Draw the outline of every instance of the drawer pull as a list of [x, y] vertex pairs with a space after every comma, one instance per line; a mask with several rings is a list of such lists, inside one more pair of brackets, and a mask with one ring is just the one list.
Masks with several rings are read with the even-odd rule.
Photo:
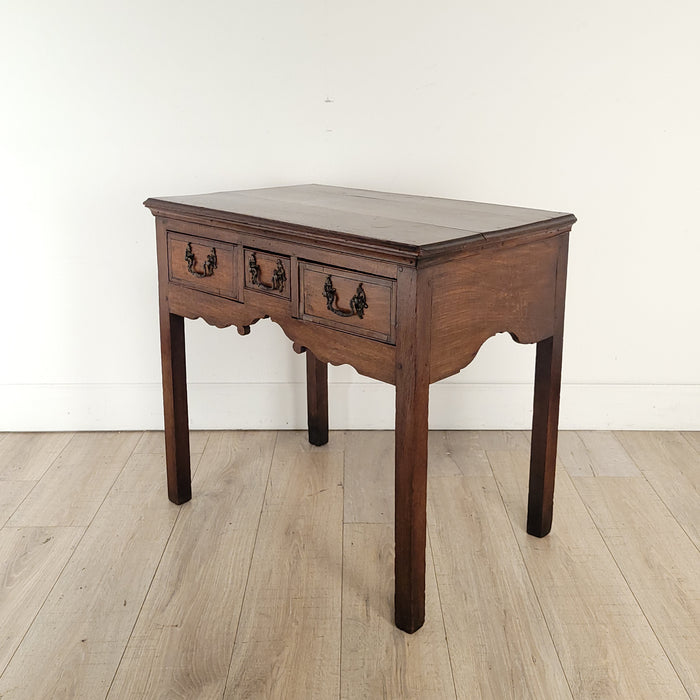
[[350, 309], [348, 310], [337, 307], [337, 292], [333, 285], [331, 275], [328, 275], [323, 288], [323, 295], [326, 299], [328, 310], [341, 317], [350, 317], [356, 315], [361, 319], [364, 317], [364, 310], [368, 308], [365, 294], [362, 283], [359, 283], [355, 294], [350, 301]]
[[265, 289], [277, 291], [281, 293], [284, 291], [285, 283], [287, 278], [284, 266], [280, 258], [278, 259], [276, 268], [272, 274], [272, 281], [270, 285], [261, 280], [261, 269], [257, 262], [255, 253], [250, 253], [249, 262], [250, 281], [253, 286]]
[[195, 269], [196, 263], [195, 255], [192, 250], [192, 244], [188, 241], [185, 251], [185, 259], [187, 263], [187, 268], [189, 273], [196, 277], [201, 278], [212, 276], [217, 265], [216, 249], [213, 246], [203, 265], [204, 271], [200, 272]]

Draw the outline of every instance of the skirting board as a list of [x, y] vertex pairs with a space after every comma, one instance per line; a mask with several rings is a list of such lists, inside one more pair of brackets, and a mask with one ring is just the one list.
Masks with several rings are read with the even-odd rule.
[[[162, 429], [162, 408], [160, 384], [137, 384], [3, 385], [0, 406], [0, 431], [147, 430]], [[560, 429], [700, 430], [700, 385], [619, 385], [566, 384], [562, 387]], [[305, 387], [303, 383], [191, 384], [189, 388], [189, 414], [191, 429], [304, 429], [306, 420]], [[474, 384], [446, 382], [430, 386], [430, 429], [528, 429], [532, 420], [532, 384]], [[394, 420], [394, 387], [374, 382], [329, 384], [330, 429], [392, 429]]]

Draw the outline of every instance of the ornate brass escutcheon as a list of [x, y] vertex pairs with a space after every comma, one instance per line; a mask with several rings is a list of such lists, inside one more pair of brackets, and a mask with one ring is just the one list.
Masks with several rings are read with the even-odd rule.
[[217, 266], [217, 261], [216, 250], [213, 246], [203, 265], [203, 272], [200, 272], [195, 269], [196, 263], [196, 259], [192, 249], [192, 244], [188, 241], [185, 251], [185, 259], [187, 263], [187, 269], [194, 277], [202, 278], [212, 276]]
[[272, 274], [271, 284], [265, 283], [261, 278], [261, 271], [257, 261], [255, 253], [251, 251], [248, 264], [250, 276], [250, 281], [251, 285], [268, 290], [277, 291], [281, 293], [284, 291], [285, 283], [287, 278], [284, 266], [280, 258], [277, 261], [277, 265]]
[[350, 300], [350, 309], [348, 310], [337, 307], [337, 290], [333, 287], [332, 276], [328, 275], [323, 288], [323, 295], [326, 299], [327, 309], [337, 315], [343, 317], [350, 317], [356, 315], [361, 319], [364, 317], [364, 310], [368, 308], [366, 296], [362, 283], [359, 283], [355, 294]]

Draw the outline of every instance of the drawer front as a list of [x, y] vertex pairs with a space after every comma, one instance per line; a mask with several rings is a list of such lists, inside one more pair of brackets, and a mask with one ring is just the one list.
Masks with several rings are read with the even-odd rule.
[[291, 299], [291, 265], [289, 257], [279, 255], [254, 249], [245, 248], [244, 253], [244, 261], [245, 289], [269, 294], [287, 299]]
[[304, 319], [359, 335], [390, 343], [395, 343], [396, 281], [349, 270], [299, 261], [300, 315]]
[[231, 244], [184, 234], [168, 231], [168, 265], [170, 281], [179, 283], [214, 294], [230, 298], [236, 298], [234, 255], [235, 246]]

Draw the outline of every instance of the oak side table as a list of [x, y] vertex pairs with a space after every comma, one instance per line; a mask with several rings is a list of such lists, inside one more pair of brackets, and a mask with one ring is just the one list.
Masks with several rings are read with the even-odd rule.
[[483, 342], [497, 332], [508, 332], [518, 343], [537, 343], [527, 525], [527, 532], [540, 538], [550, 532], [553, 507], [568, 239], [575, 217], [570, 214], [488, 204], [316, 185], [304, 185], [177, 197], [150, 198], [144, 203], [156, 217], [160, 317], [168, 496], [177, 505], [191, 499], [190, 463], [183, 318], [199, 318], [219, 327], [235, 325], [243, 336], [257, 320], [268, 317], [280, 325], [297, 352], [306, 352], [309, 441], [322, 446], [328, 438], [327, 364], [350, 364], [361, 374], [395, 385], [395, 622], [400, 629], [414, 633], [424, 622], [428, 408], [429, 384], [458, 372], [472, 361]]

